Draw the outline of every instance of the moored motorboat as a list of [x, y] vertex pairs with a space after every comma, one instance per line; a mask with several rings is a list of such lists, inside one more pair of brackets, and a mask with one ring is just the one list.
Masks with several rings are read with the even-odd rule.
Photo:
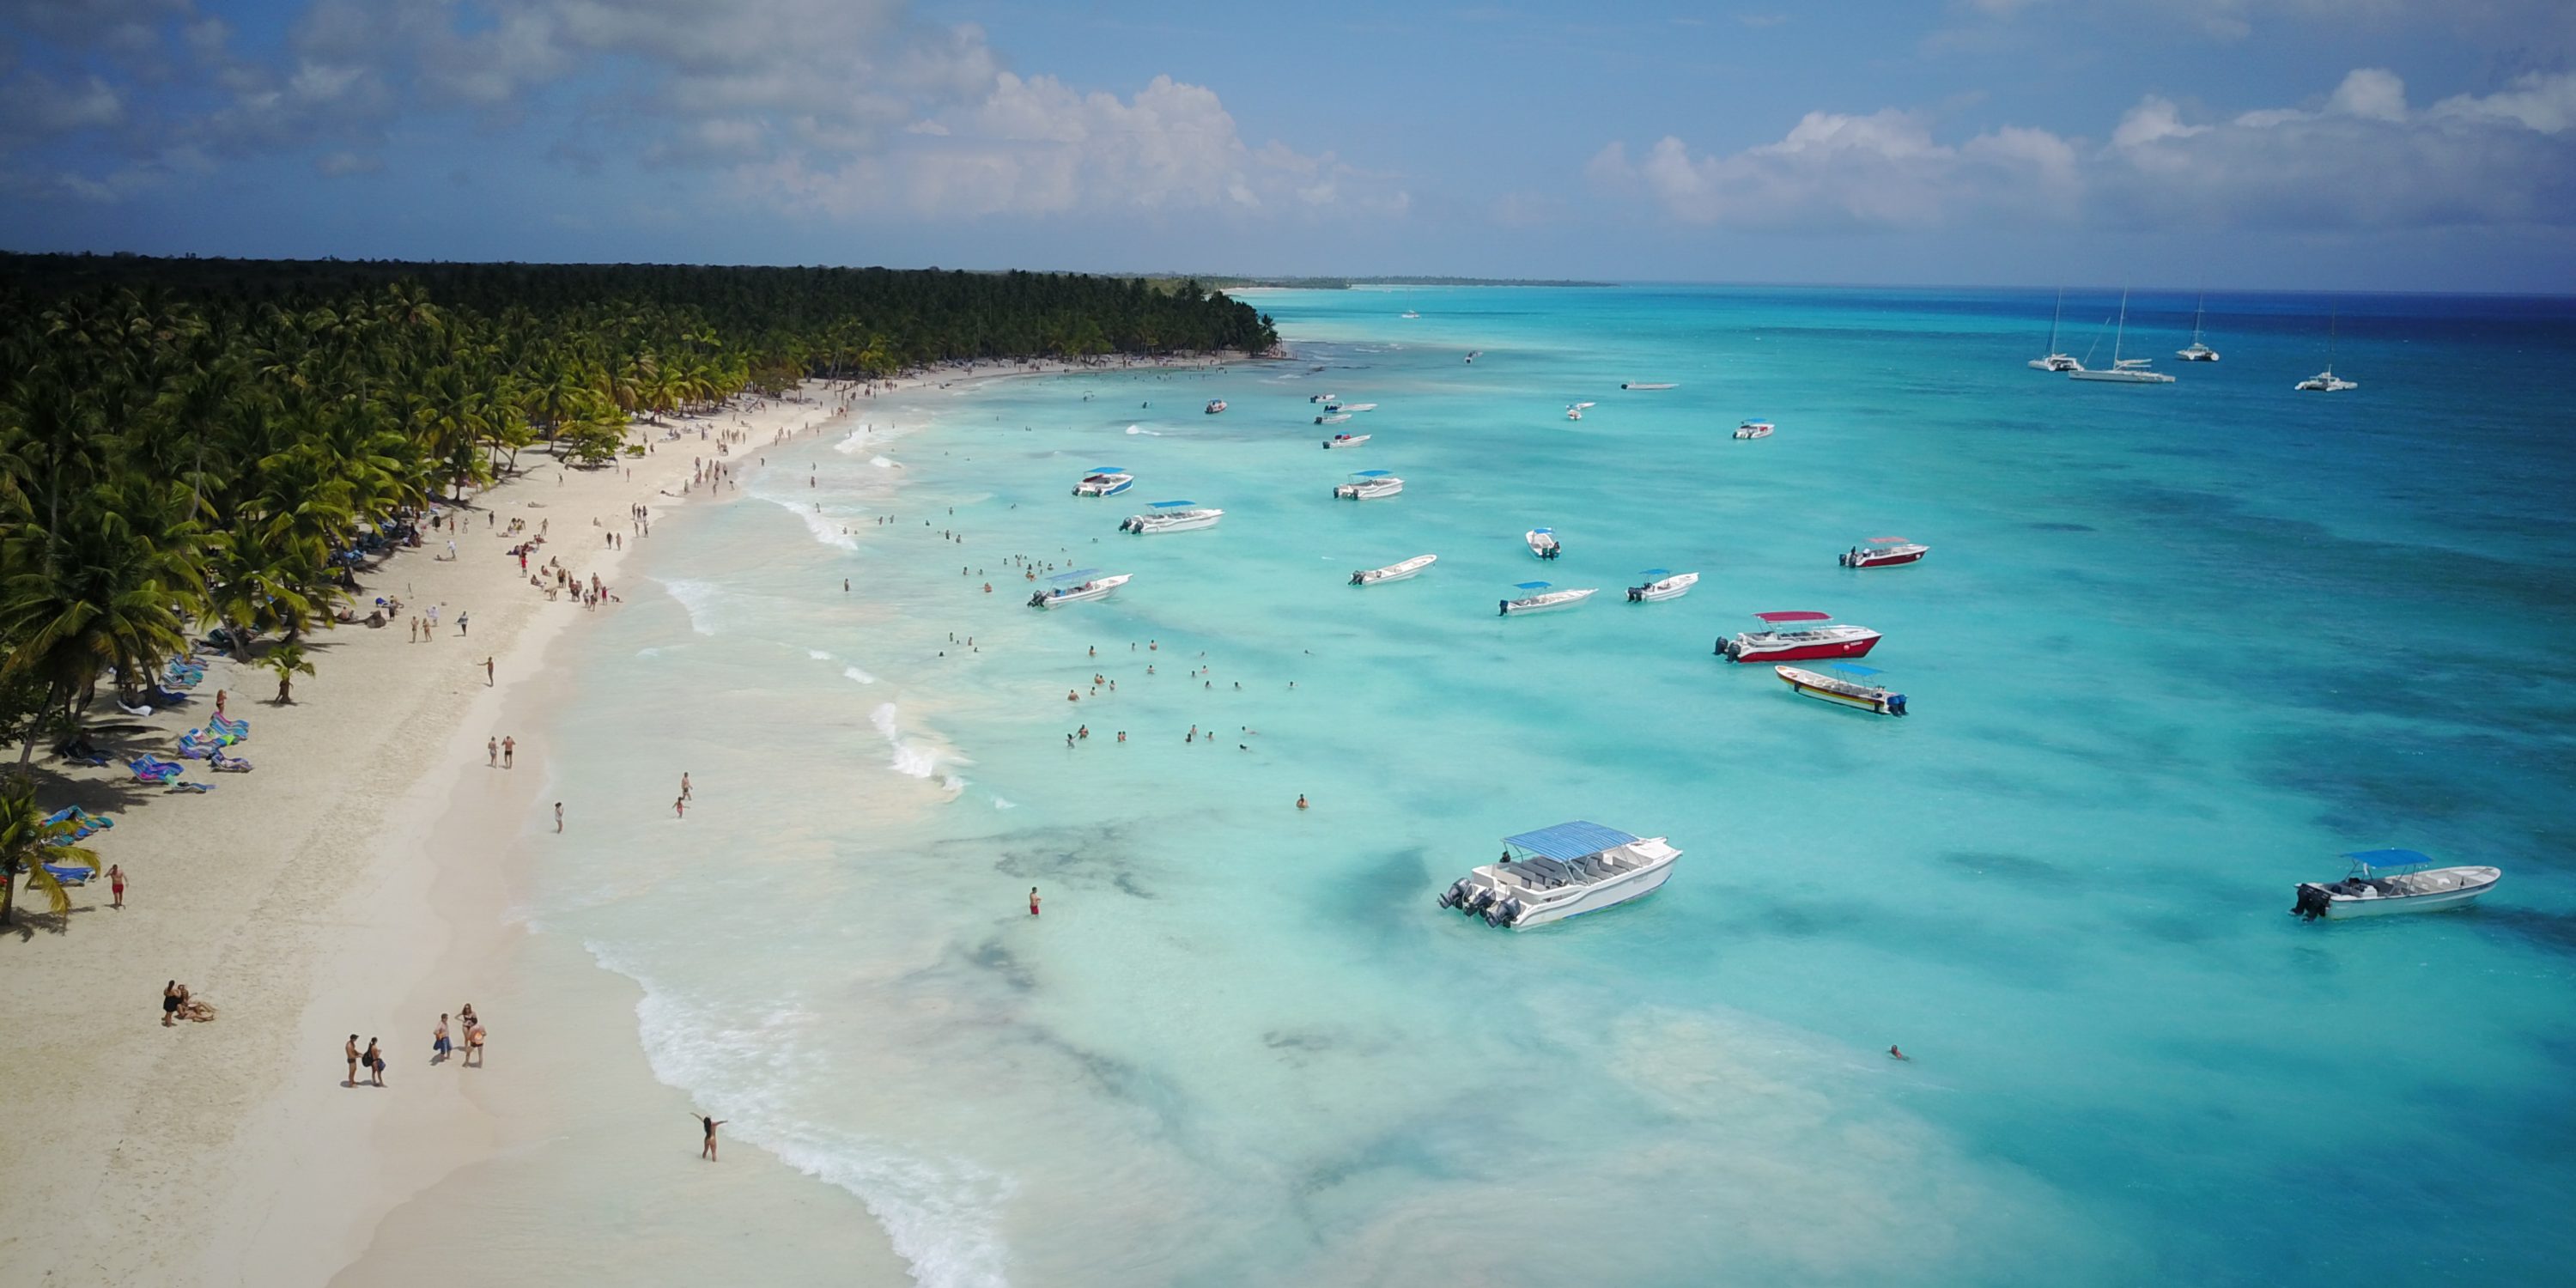
[[1310, 396], [1310, 403], [1321, 403], [1338, 402], [1340, 395], [1332, 393], [1323, 393]]
[[1840, 566], [1857, 569], [1897, 566], [1918, 562], [1928, 554], [1928, 546], [1907, 541], [1901, 537], [1884, 536], [1869, 538], [1862, 544], [1854, 546], [1839, 557]]
[[1597, 593], [1597, 588], [1556, 590], [1546, 581], [1517, 583], [1514, 589], [1524, 592], [1520, 597], [1499, 600], [1499, 615], [1508, 616], [1547, 611], [1575, 606]]
[[1323, 441], [1322, 445], [1327, 449], [1357, 447], [1369, 441], [1372, 435], [1361, 434], [1338, 433]]
[[1878, 684], [1873, 679], [1882, 673], [1873, 668], [1842, 662], [1828, 664], [1828, 674], [1782, 665], [1774, 668], [1777, 675], [1797, 693], [1857, 709], [1901, 717], [1907, 715], [1907, 698]]
[[1345, 423], [1351, 419], [1351, 415], [1347, 413], [1330, 413], [1314, 416], [1314, 424], [1325, 425]]
[[1658, 602], [1682, 597], [1699, 579], [1699, 573], [1674, 573], [1667, 569], [1655, 568], [1642, 571], [1640, 575], [1651, 579], [1642, 585], [1629, 587], [1627, 593], [1628, 602]]
[[1366, 470], [1354, 472], [1351, 482], [1337, 486], [1333, 493], [1336, 498], [1359, 500], [1378, 499], [1399, 494], [1403, 490], [1404, 480], [1385, 470]]
[[1551, 528], [1540, 527], [1525, 532], [1525, 541], [1533, 555], [1544, 560], [1555, 560], [1561, 555], [1562, 547]]
[[1363, 586], [1412, 578], [1437, 561], [1437, 555], [1425, 554], [1407, 559], [1395, 564], [1372, 570], [1353, 571], [1349, 584], [1355, 586]]
[[1228, 405], [1222, 398], [1209, 401], [1204, 409], [1206, 414], [1218, 414], [1227, 410]]
[[1332, 410], [1350, 413], [1362, 413], [1375, 410], [1380, 405], [1375, 403], [1348, 403], [1328, 405], [1328, 410]]
[[1034, 593], [1029, 603], [1031, 607], [1050, 608], [1066, 604], [1104, 598], [1132, 579], [1132, 574], [1102, 575], [1098, 569], [1084, 569], [1050, 577], [1051, 586]]
[[1621, 390], [1640, 391], [1655, 391], [1672, 389], [1677, 387], [1677, 382], [1623, 382], [1620, 386]]
[[1471, 350], [1464, 357], [1464, 363], [1471, 364], [1479, 357], [1483, 355], [1481, 350]]
[[1107, 496], [1119, 494], [1132, 487], [1135, 481], [1134, 476], [1117, 466], [1095, 466], [1072, 488], [1075, 496]]
[[1637, 899], [1666, 883], [1681, 852], [1661, 837], [1642, 838], [1594, 823], [1575, 821], [1503, 839], [1504, 855], [1494, 863], [1479, 866], [1450, 886], [1437, 900], [1440, 909], [1456, 909], [1498, 928], [1527, 929]]
[[1812, 611], [1773, 611], [1754, 614], [1767, 628], [1719, 640], [1715, 652], [1739, 663], [1845, 659], [1866, 656], [1881, 638], [1879, 633], [1865, 627], [1831, 624], [1831, 614]]
[[1130, 516], [1119, 525], [1119, 531], [1140, 534], [1151, 534], [1183, 531], [1215, 526], [1224, 513], [1222, 509], [1197, 506], [1196, 502], [1185, 500], [1152, 502], [1148, 513]]
[[2381, 849], [2343, 855], [2353, 865], [2345, 879], [2329, 883], [2299, 883], [2292, 912], [2306, 920], [2342, 919], [2454, 908], [2470, 903], [2492, 889], [2500, 879], [2500, 869], [2492, 866], [2435, 866], [2435, 860], [2419, 852], [2400, 849]]
[[1759, 420], [1747, 420], [1740, 423], [1731, 436], [1738, 440], [1750, 440], [1771, 437], [1775, 431], [1775, 426], [1771, 422]]

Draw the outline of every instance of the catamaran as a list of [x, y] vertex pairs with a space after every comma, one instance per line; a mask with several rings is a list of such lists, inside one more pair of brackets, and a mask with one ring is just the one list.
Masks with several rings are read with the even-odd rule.
[[2196, 307], [2193, 340], [2189, 346], [2176, 352], [2181, 360], [2215, 362], [2220, 360], [2220, 354], [2202, 341], [2203, 323], [2205, 316], [2205, 291]]
[[1677, 382], [1623, 382], [1620, 386], [1621, 390], [1642, 391], [1656, 391], [1673, 389], [1677, 387]]
[[2084, 369], [2078, 361], [2057, 349], [2057, 340], [2060, 318], [2062, 314], [2063, 292], [2062, 288], [2058, 291], [2056, 305], [2053, 311], [2048, 353], [2043, 358], [2030, 360], [2028, 365], [2033, 368], [2051, 372], [2070, 372]]
[[2327, 368], [2318, 375], [2297, 383], [2294, 388], [2299, 391], [2326, 392], [2338, 392], [2358, 388], [2358, 383], [2337, 377], [2333, 369], [2333, 356], [2339, 315], [2330, 313], [2330, 326]]
[[1133, 574], [1102, 575], [1099, 569], [1083, 569], [1050, 577], [1051, 586], [1037, 591], [1029, 601], [1029, 606], [1036, 608], [1051, 608], [1066, 604], [1104, 598], [1131, 580]]
[[2320, 918], [2341, 919], [2453, 908], [2470, 903], [2492, 889], [2500, 879], [2500, 869], [2492, 866], [2434, 867], [2435, 861], [2420, 852], [2400, 849], [2383, 849], [2343, 855], [2353, 864], [2348, 876], [2333, 883], [2298, 883], [2293, 913], [2311, 921]]
[[1073, 496], [1109, 496], [1118, 494], [1132, 487], [1135, 481], [1134, 476], [1117, 466], [1098, 466], [1093, 468], [1073, 487]]
[[1715, 652], [1737, 663], [1843, 659], [1866, 656], [1882, 638], [1878, 632], [1864, 627], [1832, 624], [1830, 614], [1812, 611], [1773, 611], [1754, 614], [1767, 628], [1719, 640]]
[[1928, 546], [1907, 541], [1903, 537], [1884, 536], [1868, 538], [1863, 545], [1856, 545], [1839, 557], [1840, 566], [1857, 569], [1907, 565], [1920, 561], [1928, 554]]
[[1747, 420], [1740, 423], [1733, 434], [1733, 438], [1739, 440], [1752, 440], [1770, 437], [1776, 432], [1773, 422], [1758, 420]]
[[1668, 845], [1666, 837], [1641, 838], [1591, 822], [1574, 821], [1503, 839], [1504, 851], [1499, 861], [1477, 867], [1439, 896], [1438, 907], [1477, 916], [1496, 928], [1527, 929], [1642, 897], [1665, 884], [1682, 852]]
[[1335, 498], [1359, 500], [1376, 499], [1397, 495], [1403, 491], [1404, 481], [1387, 470], [1366, 470], [1354, 472], [1351, 482], [1334, 487]]
[[1198, 507], [1195, 502], [1186, 500], [1152, 502], [1148, 513], [1128, 516], [1119, 526], [1119, 531], [1140, 534], [1152, 534], [1184, 531], [1214, 526], [1224, 514], [1223, 510], [1210, 507]]
[[1227, 410], [1228, 405], [1222, 398], [1209, 401], [1204, 410], [1206, 414], [1218, 414]]
[[1827, 666], [1828, 674], [1787, 666], [1775, 666], [1775, 673], [1796, 693], [1853, 708], [1901, 717], [1907, 714], [1907, 698], [1874, 682], [1873, 677], [1883, 674], [1874, 668], [1836, 661]]
[[1520, 597], [1500, 600], [1499, 615], [1510, 616], [1570, 607], [1579, 604], [1597, 592], [1598, 587], [1555, 591], [1547, 581], [1517, 583], [1514, 589], [1524, 592]]
[[1687, 593], [1700, 577], [1698, 573], [1674, 573], [1666, 569], [1655, 568], [1644, 570], [1640, 575], [1649, 579], [1645, 584], [1628, 588], [1627, 595], [1629, 602], [1658, 602], [1678, 598]]
[[2150, 359], [2124, 359], [2119, 356], [2124, 339], [2126, 303], [2129, 294], [2124, 290], [2120, 307], [2118, 327], [2115, 331], [2115, 346], [2114, 363], [2110, 369], [2090, 370], [2079, 367], [2068, 372], [2071, 379], [2084, 381], [2143, 384], [2176, 382], [2175, 376], [2149, 370]]
[[1322, 442], [1323, 447], [1327, 449], [1357, 447], [1369, 441], [1373, 435], [1365, 434], [1338, 433]]
[[1412, 578], [1437, 561], [1437, 555], [1426, 554], [1407, 559], [1395, 564], [1372, 570], [1353, 571], [1349, 584], [1355, 586], [1364, 586]]
[[1525, 540], [1533, 555], [1543, 560], [1553, 560], [1559, 558], [1563, 549], [1551, 528], [1534, 528], [1525, 534]]

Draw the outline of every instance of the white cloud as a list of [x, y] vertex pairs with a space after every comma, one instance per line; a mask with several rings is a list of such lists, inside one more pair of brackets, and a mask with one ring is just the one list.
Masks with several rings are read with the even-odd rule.
[[1778, 142], [1720, 156], [1694, 154], [1678, 138], [1664, 138], [1637, 161], [1613, 142], [1587, 168], [1596, 183], [1646, 193], [1675, 220], [1728, 226], [1925, 228], [1973, 222], [2110, 226], [2377, 228], [2576, 223], [2576, 73], [2525, 75], [2493, 95], [2455, 95], [2421, 111], [2410, 106], [2404, 81], [2386, 69], [2362, 68], [2310, 106], [2250, 109], [2225, 119], [2201, 119], [2161, 96], [2147, 95], [2118, 121], [2105, 143], [2024, 127], [2002, 127], [1951, 146], [1940, 141], [1922, 114], [1891, 109], [1865, 116], [1810, 112]]

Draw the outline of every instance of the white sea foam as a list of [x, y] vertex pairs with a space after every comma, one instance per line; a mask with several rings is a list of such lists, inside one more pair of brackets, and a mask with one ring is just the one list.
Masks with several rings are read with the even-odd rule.
[[857, 666], [851, 665], [846, 667], [841, 674], [859, 684], [870, 684], [875, 682], [876, 677]]
[[824, 650], [807, 649], [809, 659], [820, 661], [827, 661], [832, 660], [832, 655]]
[[1163, 436], [1157, 431], [1146, 429], [1138, 425], [1132, 424], [1126, 427], [1124, 433], [1128, 435]]
[[671, 579], [663, 583], [666, 591], [687, 613], [693, 633], [712, 636], [716, 632], [716, 606], [725, 593], [722, 588], [713, 583], [686, 579]]
[[861, 425], [853, 430], [841, 440], [833, 445], [833, 450], [843, 454], [853, 454], [867, 447], [872, 436], [869, 426]]
[[994, 807], [999, 810], [1007, 810], [1017, 808], [1016, 803], [996, 795], [993, 799]]
[[876, 455], [871, 458], [870, 464], [878, 468], [889, 469], [898, 469], [903, 468], [900, 464], [882, 455]]
[[773, 495], [756, 491], [755, 495], [787, 509], [798, 516], [818, 542], [844, 550], [856, 550], [857, 539], [845, 530], [845, 520], [816, 510], [813, 501]]

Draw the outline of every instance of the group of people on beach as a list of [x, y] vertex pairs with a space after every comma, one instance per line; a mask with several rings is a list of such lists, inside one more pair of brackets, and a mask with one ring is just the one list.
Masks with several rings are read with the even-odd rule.
[[[370, 1036], [361, 1050], [357, 1033], [351, 1033], [344, 1046], [347, 1074], [343, 1087], [357, 1087], [363, 1069], [369, 1086], [383, 1088], [387, 1061], [378, 1038]], [[462, 1032], [465, 1045], [464, 1067], [481, 1067], [487, 1032], [468, 1002], [455, 1015], [455, 1028]], [[455, 1050], [450, 1014], [442, 1013], [433, 1031], [430, 1064], [435, 1065], [446, 1062]]]

